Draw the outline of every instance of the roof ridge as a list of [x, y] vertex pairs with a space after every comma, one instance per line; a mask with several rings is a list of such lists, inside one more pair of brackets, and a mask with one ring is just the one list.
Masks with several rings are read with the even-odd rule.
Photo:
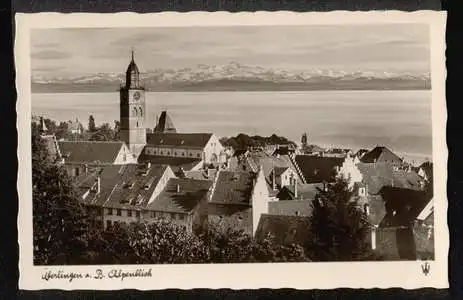
[[66, 140], [62, 140], [64, 141], [59, 141], [57, 142], [64, 143], [99, 143], [116, 144], [121, 144], [125, 142], [121, 141], [98, 141], [80, 140], [72, 141]]

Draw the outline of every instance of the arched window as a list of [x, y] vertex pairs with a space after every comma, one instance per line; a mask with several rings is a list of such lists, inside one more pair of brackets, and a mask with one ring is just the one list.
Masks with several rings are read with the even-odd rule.
[[137, 109], [134, 107], [132, 110], [132, 116], [137, 116]]
[[141, 107], [139, 107], [139, 116], [142, 117], [143, 115], [143, 111]]

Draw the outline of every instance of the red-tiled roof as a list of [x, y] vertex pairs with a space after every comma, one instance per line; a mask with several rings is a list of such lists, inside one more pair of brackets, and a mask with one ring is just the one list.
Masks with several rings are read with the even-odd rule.
[[204, 148], [210, 139], [213, 133], [166, 133], [156, 132], [147, 134], [147, 144], [155, 146], [168, 146], [173, 147], [196, 148]]
[[296, 155], [295, 160], [305, 179], [306, 183], [334, 182], [336, 174], [336, 167], [340, 167], [343, 163], [344, 159], [339, 157], [324, 157], [308, 155]]
[[296, 216], [270, 215], [266, 214], [262, 214], [259, 221], [258, 227], [256, 231], [256, 238], [259, 240], [263, 240], [268, 237], [273, 237], [275, 242], [278, 244], [286, 245], [293, 244], [298, 244], [306, 247], [310, 239], [310, 225], [308, 217]]
[[267, 214], [274, 215], [299, 216], [304, 216], [309, 217], [312, 213], [312, 201], [304, 200], [289, 200], [287, 201], [283, 200], [281, 201], [275, 201], [269, 202], [269, 213]]
[[255, 175], [251, 173], [241, 172], [219, 171], [212, 197], [210, 202], [217, 203], [230, 204], [234, 204], [251, 205], [250, 200], [251, 195], [253, 188]]
[[98, 163], [105, 164], [112, 164], [116, 159], [124, 144], [123, 142], [110, 142], [106, 141], [102, 142], [98, 141], [60, 141], [58, 142], [61, 153], [65, 158], [65, 163], [81, 163], [94, 164]]
[[392, 163], [392, 164], [396, 163], [400, 164], [403, 162], [402, 159], [395, 154], [387, 148], [378, 146], [374, 148], [374, 149], [367, 153], [362, 156], [360, 160], [364, 163], [373, 163], [377, 162], [382, 163]]
[[212, 185], [212, 182], [207, 180], [199, 180], [184, 178], [171, 178], [168, 182], [163, 191], [146, 207], [148, 210], [168, 212], [189, 213], [203, 200], [205, 200]]

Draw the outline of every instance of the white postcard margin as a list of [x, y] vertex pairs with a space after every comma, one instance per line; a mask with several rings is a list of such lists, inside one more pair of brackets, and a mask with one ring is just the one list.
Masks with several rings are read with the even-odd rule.
[[[52, 13], [16, 14], [15, 61], [16, 65], [18, 148], [18, 182], [19, 206], [18, 227], [20, 251], [19, 267], [20, 271], [19, 288], [27, 290], [54, 289], [70, 290], [79, 289], [113, 290], [126, 289], [153, 290], [171, 288], [185, 289], [200, 288], [220, 288], [243, 289], [272, 288], [318, 289], [347, 288], [391, 288], [396, 287], [411, 289], [426, 287], [448, 288], [448, 250], [449, 246], [447, 222], [447, 197], [446, 193], [447, 171], [445, 75], [445, 31], [446, 11], [423, 11], [411, 12], [389, 11], [354, 12], [338, 11], [324, 13], [316, 12], [303, 13], [289, 12], [262, 12], [250, 13], [206, 12], [139, 14], [134, 13], [94, 14], [77, 13], [67, 14]], [[433, 157], [434, 166], [435, 261], [429, 261], [430, 271], [427, 275], [423, 274], [421, 261], [395, 262], [295, 263], [243, 264], [224, 264], [89, 266], [33, 266], [31, 150], [31, 87], [30, 30], [34, 28], [131, 27], [231, 26], [300, 25], [387, 24], [393, 23], [425, 23], [430, 25], [431, 57]], [[99, 268], [105, 273], [113, 269], [131, 273], [137, 269], [151, 270], [152, 277], [100, 279], [93, 278]], [[87, 278], [68, 280], [45, 280], [41, 278], [46, 271], [90, 274]]]

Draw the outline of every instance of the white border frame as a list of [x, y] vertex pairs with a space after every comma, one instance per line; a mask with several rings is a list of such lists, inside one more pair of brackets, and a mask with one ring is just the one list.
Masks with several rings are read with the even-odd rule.
[[[208, 12], [138, 14], [133, 13], [95, 14], [74, 13], [70, 14], [49, 13], [29, 14], [16, 14], [16, 30], [15, 51], [18, 100], [17, 104], [18, 148], [19, 167], [18, 172], [19, 213], [18, 224], [20, 251], [19, 269], [20, 273], [19, 287], [26, 290], [45, 289], [88, 289], [111, 290], [133, 288], [144, 290], [174, 288], [184, 289], [199, 288], [221, 288], [244, 289], [270, 288], [320, 289], [343, 288], [384, 288], [399, 287], [407, 289], [426, 287], [448, 288], [447, 268], [448, 246], [446, 181], [447, 177], [447, 152], [445, 136], [446, 118], [445, 85], [445, 28], [446, 12], [440, 11], [401, 12], [395, 11], [349, 12], [337, 11], [324, 13], [266, 12], [248, 13]], [[430, 24], [432, 101], [432, 120], [435, 208], [435, 260], [430, 262], [430, 274], [424, 275], [419, 261], [397, 262], [301, 263], [233, 264], [100, 266], [77, 266], [45, 267], [33, 265], [32, 226], [31, 132], [30, 125], [31, 117], [30, 28], [92, 27], [165, 27], [202, 26], [281, 25], [318, 25], [355, 24], [426, 23]], [[90, 278], [84, 279], [47, 281], [40, 279], [46, 270], [95, 274], [97, 268], [106, 272], [114, 268], [132, 272], [138, 268], [152, 269], [153, 277], [97, 280]]]

